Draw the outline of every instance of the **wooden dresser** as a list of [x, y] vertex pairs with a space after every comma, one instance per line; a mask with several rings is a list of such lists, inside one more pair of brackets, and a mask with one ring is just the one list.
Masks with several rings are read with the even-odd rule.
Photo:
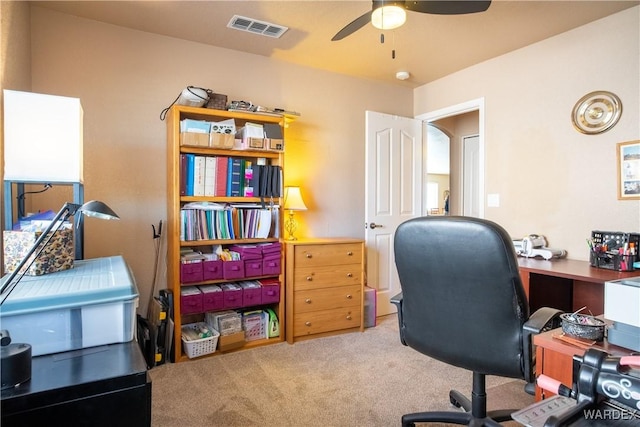
[[364, 242], [358, 239], [342, 238], [325, 238], [323, 239], [304, 239], [286, 242], [286, 286], [286, 325], [285, 329], [287, 342], [292, 343], [299, 340], [330, 335], [342, 332], [364, 330], [363, 315], [364, 257]]

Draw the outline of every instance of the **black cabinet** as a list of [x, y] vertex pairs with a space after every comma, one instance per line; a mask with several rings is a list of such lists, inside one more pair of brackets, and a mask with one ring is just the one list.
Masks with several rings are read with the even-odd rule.
[[151, 383], [144, 358], [136, 341], [126, 343], [115, 344], [34, 357], [32, 364], [32, 377], [30, 381], [14, 388], [2, 391], [1, 399], [2, 427], [35, 425], [55, 426], [151, 426]]

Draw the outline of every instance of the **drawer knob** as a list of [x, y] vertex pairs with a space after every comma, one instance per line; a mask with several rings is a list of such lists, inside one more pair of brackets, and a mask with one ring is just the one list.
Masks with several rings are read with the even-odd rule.
[[312, 303], [310, 302], [312, 302], [310, 298], [306, 298], [308, 299], [305, 299], [305, 303], [310, 304]]
[[307, 276], [306, 279], [308, 281], [312, 281], [313, 280], [312, 276]]
[[347, 254], [348, 256], [352, 256], [353, 254], [353, 252], [352, 251], [348, 251]]
[[347, 294], [346, 297], [348, 299], [352, 299], [352, 295], [351, 294]]
[[307, 253], [306, 256], [306, 258], [312, 258], [313, 255], [311, 253]]
[[347, 315], [346, 319], [348, 320], [352, 320], [352, 316], [351, 315]]
[[347, 273], [347, 277], [352, 278], [353, 276], [353, 274], [351, 273]]
[[307, 321], [306, 323], [305, 321], [305, 326], [311, 327], [309, 326], [311, 326], [311, 322]]

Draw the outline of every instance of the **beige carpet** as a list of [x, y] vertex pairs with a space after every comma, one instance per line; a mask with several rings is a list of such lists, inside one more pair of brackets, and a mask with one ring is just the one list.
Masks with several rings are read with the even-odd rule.
[[[455, 410], [449, 403], [448, 392], [451, 387], [470, 395], [471, 373], [429, 358], [401, 344], [398, 337], [396, 316], [390, 316], [381, 320], [377, 326], [362, 333], [351, 333], [300, 342], [293, 345], [282, 343], [176, 364], [166, 364], [150, 370], [153, 390], [152, 423], [155, 427], [243, 426], [398, 426], [403, 413], [430, 410]], [[523, 407], [533, 402], [533, 398], [523, 391], [524, 382], [489, 376], [487, 383], [490, 408]]]

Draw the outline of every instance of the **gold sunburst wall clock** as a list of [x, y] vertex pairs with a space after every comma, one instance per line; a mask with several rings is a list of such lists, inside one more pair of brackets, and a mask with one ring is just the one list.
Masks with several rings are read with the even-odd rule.
[[610, 92], [604, 91], [594, 91], [583, 96], [575, 105], [572, 112], [572, 121], [575, 128], [580, 132], [586, 134], [596, 134], [604, 132], [612, 128], [619, 121], [622, 111], [622, 104], [618, 96]]

